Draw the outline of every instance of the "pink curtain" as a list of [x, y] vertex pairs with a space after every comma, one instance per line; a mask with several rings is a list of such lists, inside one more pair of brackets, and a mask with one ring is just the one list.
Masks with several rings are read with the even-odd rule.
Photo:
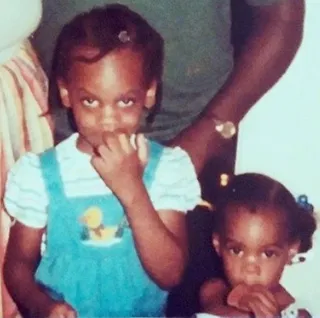
[[3, 196], [7, 173], [10, 168], [21, 155], [28, 151], [39, 153], [53, 145], [52, 128], [50, 117], [47, 113], [48, 111], [47, 96], [47, 79], [32, 48], [30, 43], [27, 41], [21, 44], [19, 52], [7, 62], [0, 64], [0, 165], [1, 169], [0, 180], [0, 263], [1, 267], [0, 284], [0, 317], [6, 318], [18, 316], [16, 308], [13, 302], [10, 298], [3, 283], [2, 274], [2, 268], [7, 240], [10, 228], [10, 224], [11, 220], [4, 210], [3, 201]]

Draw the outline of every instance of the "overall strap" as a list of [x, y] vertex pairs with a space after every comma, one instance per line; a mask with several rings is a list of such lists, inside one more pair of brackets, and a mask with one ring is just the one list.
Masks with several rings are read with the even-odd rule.
[[144, 180], [146, 185], [150, 188], [154, 179], [158, 164], [159, 164], [163, 151], [165, 147], [162, 145], [154, 141], [149, 141], [149, 158], [148, 163], [145, 169]]
[[[56, 150], [55, 148], [51, 148], [39, 155], [40, 165], [46, 189], [47, 189], [50, 201], [54, 200], [58, 200], [65, 196], [64, 188], [60, 171], [59, 163], [58, 163]], [[158, 164], [159, 164], [163, 151], [165, 147], [162, 145], [154, 141], [149, 141], [149, 158], [148, 163], [145, 169], [144, 178], [145, 183], [148, 188], [152, 185]]]
[[44, 182], [48, 195], [50, 203], [53, 203], [53, 201], [61, 200], [61, 198], [65, 196], [64, 189], [60, 172], [59, 164], [57, 159], [56, 148], [51, 148], [39, 155], [40, 165]]

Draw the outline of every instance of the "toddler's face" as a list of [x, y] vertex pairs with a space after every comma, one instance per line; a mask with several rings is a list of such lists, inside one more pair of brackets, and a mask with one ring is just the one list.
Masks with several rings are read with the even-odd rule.
[[297, 247], [293, 245], [288, 245], [285, 224], [275, 211], [270, 210], [270, 208], [261, 208], [254, 213], [250, 213], [246, 208], [237, 206], [229, 207], [226, 221], [224, 234], [220, 235], [214, 235], [214, 244], [224, 263], [225, 273], [228, 280], [232, 287], [242, 283], [249, 285], [262, 285], [270, 289], [277, 287], [285, 266], [296, 253]]
[[[123, 132], [129, 134], [135, 133], [138, 129], [144, 107], [151, 107], [154, 103], [156, 88], [156, 84], [152, 83], [150, 87], [146, 87], [144, 79], [143, 68], [143, 63], [140, 54], [129, 49], [124, 49], [111, 52], [96, 62], [87, 63], [78, 61], [74, 61], [68, 74], [67, 79], [63, 81], [59, 81], [60, 94], [63, 102], [66, 107], [71, 107], [80, 136], [80, 144], [84, 147], [84, 151], [91, 152], [93, 148], [101, 144], [103, 133], [108, 132]], [[89, 48], [87, 53], [90, 54]]]

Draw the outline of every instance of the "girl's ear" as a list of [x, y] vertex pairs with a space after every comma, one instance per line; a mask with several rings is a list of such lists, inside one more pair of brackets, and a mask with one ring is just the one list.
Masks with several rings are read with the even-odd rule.
[[70, 108], [71, 106], [69, 95], [69, 90], [68, 92], [67, 86], [64, 80], [60, 79], [58, 79], [57, 82], [58, 89], [62, 104], [67, 108]]
[[158, 84], [156, 80], [153, 80], [148, 90], [147, 90], [145, 102], [145, 107], [148, 109], [150, 109], [155, 105], [156, 101], [156, 96], [157, 88]]
[[220, 237], [216, 234], [214, 233], [212, 236], [212, 242], [213, 246], [215, 249], [218, 255], [220, 255]]
[[300, 248], [300, 241], [298, 241], [290, 245], [289, 250], [287, 264], [292, 264], [292, 262], [294, 258], [298, 253]]

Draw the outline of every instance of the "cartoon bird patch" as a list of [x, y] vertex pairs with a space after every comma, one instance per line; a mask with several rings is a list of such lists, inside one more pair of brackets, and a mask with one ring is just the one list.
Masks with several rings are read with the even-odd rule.
[[84, 244], [98, 246], [109, 246], [114, 244], [120, 242], [123, 234], [124, 228], [128, 226], [125, 216], [121, 221], [119, 225], [113, 226], [107, 226], [103, 224], [103, 212], [99, 207], [93, 206], [87, 209], [84, 214], [80, 217], [79, 221], [83, 226], [83, 230], [81, 234], [81, 239]]

